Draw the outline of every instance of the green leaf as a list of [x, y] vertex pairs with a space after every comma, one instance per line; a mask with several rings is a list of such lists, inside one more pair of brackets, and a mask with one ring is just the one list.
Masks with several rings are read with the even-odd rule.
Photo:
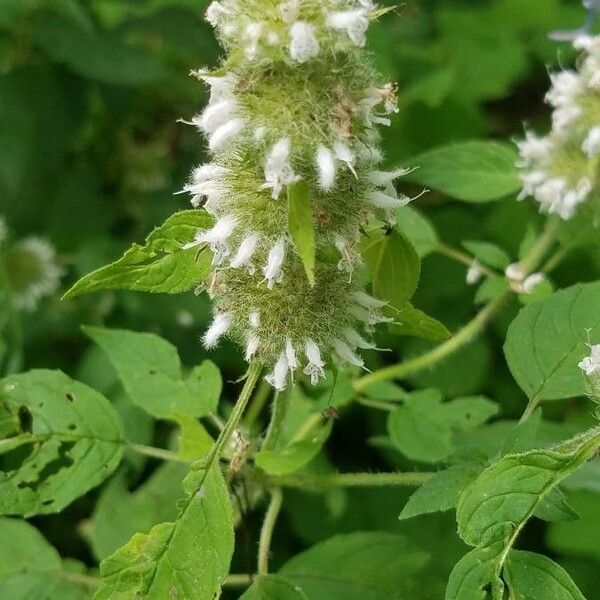
[[0, 513], [27, 516], [59, 512], [73, 501], [101, 483], [115, 470], [121, 460], [123, 447], [122, 427], [118, 414], [103, 395], [57, 371], [36, 370], [23, 374], [10, 376], [0, 381], [0, 413], [18, 416], [19, 426], [0, 442]]
[[387, 233], [380, 230], [370, 232], [363, 242], [362, 254], [372, 276], [373, 293], [379, 298], [388, 301], [394, 308], [402, 309], [414, 294], [417, 288], [420, 274], [420, 260], [416, 251], [403, 234], [396, 230]]
[[404, 306], [396, 311], [390, 310], [388, 313], [394, 317], [394, 322], [389, 324], [389, 332], [395, 335], [409, 336], [438, 341], [443, 341], [449, 339], [452, 335], [445, 325], [422, 311], [413, 307], [411, 303], [407, 302]]
[[288, 579], [275, 575], [262, 575], [257, 577], [251, 586], [240, 598], [240, 600], [309, 600], [300, 587]]
[[218, 596], [223, 582], [228, 574], [234, 543], [232, 510], [227, 487], [218, 466], [208, 471], [192, 471], [183, 483], [187, 498], [182, 502], [178, 520], [157, 525], [147, 534], [135, 534], [127, 544], [101, 563], [103, 584], [95, 596], [96, 600], [139, 597], [148, 600], [163, 600], [170, 598], [185, 600], [211, 599]]
[[388, 431], [395, 446], [410, 459], [425, 462], [439, 462], [450, 456], [454, 450], [453, 433], [458, 430], [464, 431], [474, 429], [485, 422], [497, 413], [497, 405], [482, 397], [466, 397], [443, 403], [441, 393], [436, 390], [422, 390], [411, 394], [402, 405], [390, 413], [388, 419]]
[[518, 191], [521, 185], [515, 164], [518, 158], [516, 151], [511, 145], [488, 141], [471, 141], [442, 147], [418, 156], [410, 161], [411, 166], [418, 167], [405, 176], [410, 181], [436, 189], [456, 199], [468, 202], [486, 202], [502, 198]]
[[331, 434], [333, 424], [331, 420], [320, 424], [309, 432], [301, 439], [292, 441], [291, 443], [275, 450], [262, 450], [255, 455], [255, 464], [270, 475], [283, 475], [292, 473], [299, 470], [311, 461], [319, 452]]
[[401, 207], [397, 212], [397, 228], [410, 242], [417, 252], [420, 257], [423, 258], [433, 252], [439, 243], [439, 238], [437, 232], [434, 227], [428, 219], [413, 207], [409, 206]]
[[95, 556], [101, 560], [113, 553], [136, 533], [147, 533], [156, 524], [175, 519], [177, 515], [176, 503], [183, 497], [181, 484], [189, 469], [186, 465], [177, 463], [164, 463], [134, 492], [129, 492], [126, 478], [122, 475], [114, 477], [103, 490], [96, 504], [92, 518], [90, 539]]
[[309, 193], [308, 185], [303, 181], [287, 186], [288, 202], [288, 229], [297, 251], [303, 263], [310, 285], [314, 287], [315, 281], [315, 235], [314, 230], [312, 202]]
[[469, 252], [483, 264], [499, 270], [504, 271], [511, 261], [507, 253], [502, 249], [494, 244], [488, 242], [474, 241], [466, 241], [462, 244]]
[[475, 296], [475, 304], [483, 304], [500, 297], [510, 289], [510, 285], [507, 279], [502, 276], [492, 276], [484, 278], [485, 279], [478, 289]]
[[411, 585], [415, 583], [412, 578], [424, 567], [428, 560], [427, 554], [414, 547], [403, 536], [380, 532], [370, 532], [335, 536], [294, 557], [283, 566], [279, 573], [301, 587], [310, 599], [343, 600], [390, 600], [390, 598], [410, 598]]
[[572, 287], [554, 294], [547, 299], [527, 306], [519, 314], [509, 328], [504, 350], [509, 367], [517, 382], [530, 399], [538, 401], [560, 399], [584, 395], [586, 390], [585, 381], [577, 364], [590, 352], [587, 343], [600, 343], [600, 281]]
[[68, 579], [69, 574], [58, 553], [34, 527], [25, 521], [4, 518], [0, 518], [0, 569], [0, 597], [9, 600], [31, 600], [39, 598], [46, 600], [88, 600], [91, 596], [91, 589], [82, 583], [77, 583]]
[[189, 210], [174, 214], [161, 226], [155, 229], [147, 238], [144, 246], [134, 244], [120, 259], [89, 274], [81, 279], [63, 296], [63, 300], [96, 291], [122, 289], [155, 293], [177, 294], [190, 290], [201, 283], [211, 270], [211, 253], [205, 249], [200, 250], [196, 247], [183, 249], [184, 245], [191, 242], [199, 229], [205, 229], [211, 227], [212, 219], [205, 211]]
[[460, 496], [468, 485], [474, 481], [481, 471], [483, 467], [473, 464], [462, 464], [452, 466], [434, 475], [411, 496], [402, 511], [399, 518], [402, 520], [411, 518], [420, 515], [449, 510], [455, 508]]
[[563, 492], [559, 487], [555, 487], [547, 494], [541, 500], [534, 513], [534, 516], [540, 519], [551, 522], [572, 521], [579, 519], [578, 514], [569, 503]]
[[510, 553], [505, 569], [505, 577], [511, 589], [511, 600], [585, 600], [584, 596], [564, 569], [548, 558], [534, 553], [514, 550]]
[[91, 327], [83, 327], [84, 332], [102, 348], [115, 368], [132, 402], [145, 410], [157, 419], [176, 419], [177, 413], [193, 417], [199, 417], [216, 412], [222, 386], [221, 376], [216, 366], [209, 361], [205, 361], [191, 372], [187, 379], [183, 379], [180, 359], [175, 347], [165, 340], [153, 334]]

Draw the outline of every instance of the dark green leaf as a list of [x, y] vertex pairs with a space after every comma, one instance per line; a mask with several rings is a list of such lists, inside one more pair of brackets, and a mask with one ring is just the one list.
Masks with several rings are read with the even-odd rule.
[[439, 243], [438, 235], [434, 227], [426, 217], [414, 208], [410, 206], [401, 207], [397, 212], [397, 228], [410, 242], [421, 258], [425, 257], [435, 250]]
[[240, 598], [240, 600], [309, 600], [299, 586], [288, 579], [275, 575], [260, 575], [251, 586]]
[[413, 307], [408, 301], [403, 308], [396, 310], [390, 309], [389, 314], [394, 317], [394, 322], [389, 324], [389, 332], [396, 335], [410, 336], [437, 341], [443, 341], [451, 337], [451, 333], [444, 324], [426, 314], [422, 311]]
[[287, 190], [288, 196], [288, 229], [296, 249], [302, 260], [309, 281], [312, 287], [315, 282], [314, 269], [315, 271], [315, 235], [314, 231], [312, 203], [307, 184], [302, 181], [288, 186]]

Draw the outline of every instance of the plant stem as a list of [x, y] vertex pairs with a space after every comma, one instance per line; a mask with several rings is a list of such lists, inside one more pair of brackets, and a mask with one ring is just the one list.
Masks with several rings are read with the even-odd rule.
[[224, 583], [225, 586], [234, 587], [245, 587], [251, 585], [255, 577], [256, 576], [244, 574], [230, 574], [227, 578]]
[[366, 407], [372, 408], [388, 412], [392, 412], [397, 409], [400, 405], [399, 403], [387, 402], [388, 401], [375, 400], [360, 396], [356, 400], [357, 403]]
[[485, 328], [490, 321], [511, 297], [512, 292], [506, 292], [501, 296], [491, 301], [477, 314], [475, 318], [460, 330], [451, 338], [427, 353], [406, 362], [386, 367], [356, 380], [353, 385], [357, 392], [361, 392], [373, 384], [393, 379], [402, 378], [421, 370], [436, 363], [447, 356], [453, 353], [468, 343]]
[[255, 423], [263, 409], [271, 393], [271, 387], [266, 381], [262, 381], [258, 387], [247, 411], [245, 422], [248, 427], [250, 427]]
[[126, 449], [137, 453], [143, 455], [164, 460], [187, 463], [191, 461], [181, 457], [178, 453], [158, 448], [130, 442], [125, 442]]
[[7, 360], [5, 371], [5, 376], [20, 371], [23, 363], [23, 350], [24, 344], [21, 317], [13, 298], [13, 292], [7, 270], [1, 254], [0, 255], [0, 288], [3, 288], [5, 292], [7, 320], [10, 326], [12, 339], [14, 347]]
[[272, 414], [268, 429], [262, 446], [262, 450], [272, 450], [274, 447], [279, 436], [287, 410], [288, 401], [286, 394], [276, 393], [274, 399], [272, 406]]
[[258, 562], [258, 574], [263, 575], [268, 574], [268, 568], [270, 549], [274, 528], [282, 505], [283, 495], [280, 488], [274, 488], [271, 492], [271, 500], [265, 516], [259, 539]]
[[560, 219], [553, 217], [547, 221], [545, 229], [540, 237], [520, 264], [524, 274], [528, 275], [536, 270], [539, 265], [548, 251], [556, 241], [556, 235], [560, 226]]
[[[468, 267], [471, 267], [476, 259], [463, 251], [452, 247], [443, 243], [439, 243], [436, 247], [434, 251]], [[497, 273], [485, 265], [479, 264], [479, 270], [487, 276], [496, 276]]]
[[418, 487], [424, 484], [435, 473], [423, 472], [406, 473], [400, 472], [390, 473], [336, 473], [320, 475], [298, 475], [270, 476], [266, 479], [267, 483], [282, 487], [295, 488], [302, 488], [357, 487], [394, 487], [399, 486]]

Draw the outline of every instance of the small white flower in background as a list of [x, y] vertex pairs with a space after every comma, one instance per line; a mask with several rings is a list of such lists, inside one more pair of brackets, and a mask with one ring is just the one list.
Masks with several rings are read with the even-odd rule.
[[203, 337], [203, 344], [208, 349], [212, 349], [216, 347], [221, 339], [230, 329], [232, 322], [232, 316], [226, 313], [217, 313], [215, 316], [213, 321], [209, 328], [205, 333]]
[[538, 286], [546, 281], [546, 276], [542, 273], [534, 273], [525, 278], [523, 282], [523, 291], [525, 294], [529, 294], [533, 293]]
[[529, 166], [532, 162], [541, 160], [547, 157], [553, 146], [551, 140], [547, 137], [542, 137], [538, 136], [531, 131], [527, 131], [525, 139], [518, 142], [517, 143], [521, 159], [520, 166]]
[[588, 377], [600, 374], [600, 344], [591, 346], [590, 351], [591, 349], [590, 355], [581, 361], [578, 365], [585, 374]]
[[369, 25], [369, 20], [367, 16], [367, 10], [364, 8], [359, 10], [336, 12], [332, 12], [327, 15], [326, 24], [331, 28], [337, 30], [345, 30], [349, 38], [356, 46], [363, 47], [366, 42], [366, 35]]
[[183, 250], [199, 246], [206, 243], [214, 254], [213, 261], [213, 265], [217, 265], [221, 264], [225, 257], [229, 255], [230, 250], [227, 241], [236, 227], [237, 221], [233, 216], [224, 216], [216, 222], [212, 229], [199, 231], [196, 235], [194, 241], [184, 245]]
[[520, 263], [511, 263], [505, 270], [505, 275], [507, 279], [511, 282], [522, 283], [526, 276], [526, 275]]
[[320, 351], [318, 346], [312, 339], [307, 339], [305, 345], [305, 353], [308, 363], [304, 369], [303, 373], [310, 377], [312, 386], [318, 383], [319, 379], [325, 377], [324, 367], [324, 363], [322, 360]]
[[287, 376], [289, 367], [287, 357], [285, 351], [283, 351], [278, 359], [272, 372], [265, 377], [266, 381], [278, 391], [284, 391], [287, 384]]
[[468, 285], [474, 285], [478, 283], [481, 279], [483, 275], [482, 267], [478, 260], [474, 259], [469, 268], [468, 269], [466, 277], [466, 281]]
[[300, 63], [304, 63], [317, 56], [320, 51], [320, 45], [315, 35], [313, 26], [304, 22], [295, 22], [290, 29], [290, 35], [291, 39], [290, 46], [290, 55], [292, 59]]
[[297, 182], [300, 179], [295, 174], [291, 166], [290, 161], [291, 145], [289, 139], [285, 138], [276, 143], [268, 155], [266, 159], [264, 171], [266, 183], [262, 187], [262, 189], [272, 189], [272, 199], [278, 199], [284, 186]]
[[586, 153], [587, 156], [591, 158], [596, 156], [600, 154], [600, 126], [596, 126], [591, 129], [582, 146], [582, 150]]
[[205, 16], [206, 21], [214, 27], [218, 26], [223, 16], [227, 14], [227, 11], [219, 1], [213, 1], [208, 7], [206, 11]]
[[263, 273], [267, 282], [267, 287], [271, 289], [282, 280], [283, 275], [282, 268], [285, 257], [285, 238], [280, 238], [270, 250], [268, 255], [267, 262], [263, 270]]
[[300, 7], [300, 0], [290, 0], [279, 5], [279, 13], [284, 23], [289, 24], [293, 24], [298, 18]]

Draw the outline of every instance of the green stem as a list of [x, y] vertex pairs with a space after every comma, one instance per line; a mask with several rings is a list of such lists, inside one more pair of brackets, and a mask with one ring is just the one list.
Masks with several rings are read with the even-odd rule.
[[361, 405], [366, 407], [384, 411], [389, 412], [393, 412], [398, 408], [399, 404], [394, 403], [385, 401], [374, 400], [366, 397], [359, 396], [356, 400], [357, 403]]
[[245, 422], [248, 427], [252, 427], [260, 415], [271, 393], [271, 387], [267, 382], [263, 380], [258, 387], [247, 411]]
[[268, 429], [262, 446], [262, 450], [272, 450], [274, 447], [280, 434], [287, 411], [288, 399], [286, 394], [276, 393], [274, 399], [272, 406], [272, 414]]
[[[476, 258], [458, 249], [452, 247], [443, 243], [439, 243], [434, 250], [439, 254], [451, 259], [468, 267], [472, 266]], [[490, 277], [497, 276], [497, 273], [493, 270], [484, 265], [479, 264], [479, 268], [481, 272]]]
[[230, 574], [225, 581], [224, 585], [230, 587], [245, 587], [250, 586], [253, 582], [255, 576], [251, 575], [241, 574]]
[[268, 574], [268, 567], [271, 543], [274, 529], [283, 501], [283, 495], [280, 488], [274, 488], [271, 492], [271, 500], [268, 508], [265, 517], [261, 530], [259, 542], [258, 559], [258, 571], [259, 575], [264, 575]]
[[320, 475], [298, 475], [270, 476], [266, 478], [267, 483], [282, 487], [295, 488], [359, 487], [394, 487], [398, 486], [417, 487], [421, 486], [434, 475], [434, 473], [422, 472], [406, 473], [394, 472], [392, 473], [336, 473]]
[[13, 350], [9, 355], [5, 370], [5, 375], [7, 375], [20, 371], [23, 363], [23, 355], [24, 341], [20, 314], [14, 302], [13, 291], [5, 264], [0, 253], [0, 288], [5, 289], [6, 307], [7, 318], [12, 334]]
[[511, 292], [507, 292], [495, 299], [488, 304], [477, 314], [475, 318], [448, 340], [427, 353], [406, 362], [386, 367], [356, 380], [353, 385], [357, 392], [361, 392], [372, 385], [384, 381], [405, 377], [432, 365], [455, 352], [468, 343], [482, 331], [508, 300], [511, 296]]
[[521, 261], [520, 265], [524, 273], [527, 275], [535, 271], [545, 256], [556, 240], [556, 235], [560, 227], [560, 219], [556, 217], [552, 217], [547, 222], [543, 233], [531, 249], [525, 258]]
[[167, 450], [130, 442], [125, 442], [126, 449], [142, 455], [164, 460], [187, 463], [191, 461], [181, 457], [178, 453]]

